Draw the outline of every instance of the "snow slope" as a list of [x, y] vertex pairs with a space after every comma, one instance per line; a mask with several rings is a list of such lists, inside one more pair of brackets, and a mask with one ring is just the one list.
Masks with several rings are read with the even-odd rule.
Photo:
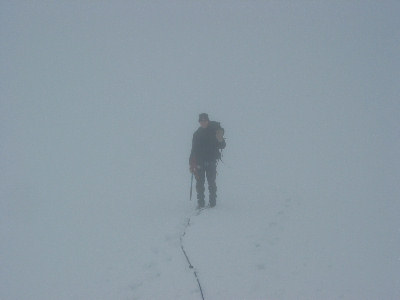
[[[202, 299], [197, 283], [181, 250], [181, 239], [200, 280], [205, 299], [400, 299], [400, 216], [399, 67], [399, 4], [395, 1], [338, 2], [334, 3], [299, 1], [269, 2], [212, 2], [160, 1], [98, 3], [87, 1], [75, 2], [0, 2], [0, 127], [0, 299]], [[216, 207], [194, 216], [195, 200], [189, 201], [190, 177], [188, 163], [192, 134], [197, 127], [197, 114], [207, 111], [211, 118], [220, 121], [226, 130], [227, 145], [222, 163], [218, 166], [218, 198]]]

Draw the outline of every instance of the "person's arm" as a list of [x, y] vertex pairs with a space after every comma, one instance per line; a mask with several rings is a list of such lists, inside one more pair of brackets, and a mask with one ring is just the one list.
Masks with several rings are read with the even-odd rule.
[[226, 147], [226, 143], [224, 137], [223, 139], [224, 131], [222, 129], [218, 129], [216, 133], [216, 135], [218, 143], [218, 148], [220, 149], [224, 149]]
[[192, 146], [191, 153], [189, 159], [190, 172], [193, 173], [195, 172], [197, 167], [196, 156], [196, 133], [193, 134], [192, 142]]

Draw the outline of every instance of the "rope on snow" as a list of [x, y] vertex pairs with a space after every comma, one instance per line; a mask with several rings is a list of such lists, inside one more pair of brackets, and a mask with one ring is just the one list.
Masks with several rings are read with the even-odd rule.
[[[202, 299], [203, 300], [205, 300], [202, 288], [198, 274], [196, 270], [190, 261], [190, 260], [186, 251], [183, 244], [183, 239], [186, 234], [186, 231], [187, 229], [190, 225], [191, 218], [193, 215], [192, 215], [188, 218], [183, 232], [181, 236], [180, 237], [180, 241], [181, 249], [188, 263], [189, 267], [193, 272], [195, 278], [198, 284], [198, 285]], [[200, 215], [198, 214], [202, 211], [200, 210], [194, 214], [195, 215]]]

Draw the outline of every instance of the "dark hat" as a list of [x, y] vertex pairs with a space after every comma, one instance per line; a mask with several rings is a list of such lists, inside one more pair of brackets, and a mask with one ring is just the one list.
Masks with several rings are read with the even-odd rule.
[[207, 113], [201, 113], [199, 116], [199, 121], [209, 121], [209, 118]]

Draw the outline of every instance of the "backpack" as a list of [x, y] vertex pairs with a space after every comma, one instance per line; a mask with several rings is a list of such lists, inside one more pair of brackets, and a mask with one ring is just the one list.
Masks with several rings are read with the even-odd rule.
[[209, 125], [208, 126], [213, 129], [213, 132], [214, 130], [216, 134], [217, 130], [222, 130], [223, 134], [224, 132], [224, 128], [221, 127], [220, 122], [214, 121], [209, 121]]
[[[209, 123], [208, 127], [210, 127], [215, 133], [215, 135], [218, 130], [222, 130], [223, 136], [224, 134], [224, 128], [221, 127], [220, 122], [214, 121], [209, 121]], [[223, 149], [218, 149], [218, 156], [217, 160], [221, 160], [222, 162], [222, 153]]]

